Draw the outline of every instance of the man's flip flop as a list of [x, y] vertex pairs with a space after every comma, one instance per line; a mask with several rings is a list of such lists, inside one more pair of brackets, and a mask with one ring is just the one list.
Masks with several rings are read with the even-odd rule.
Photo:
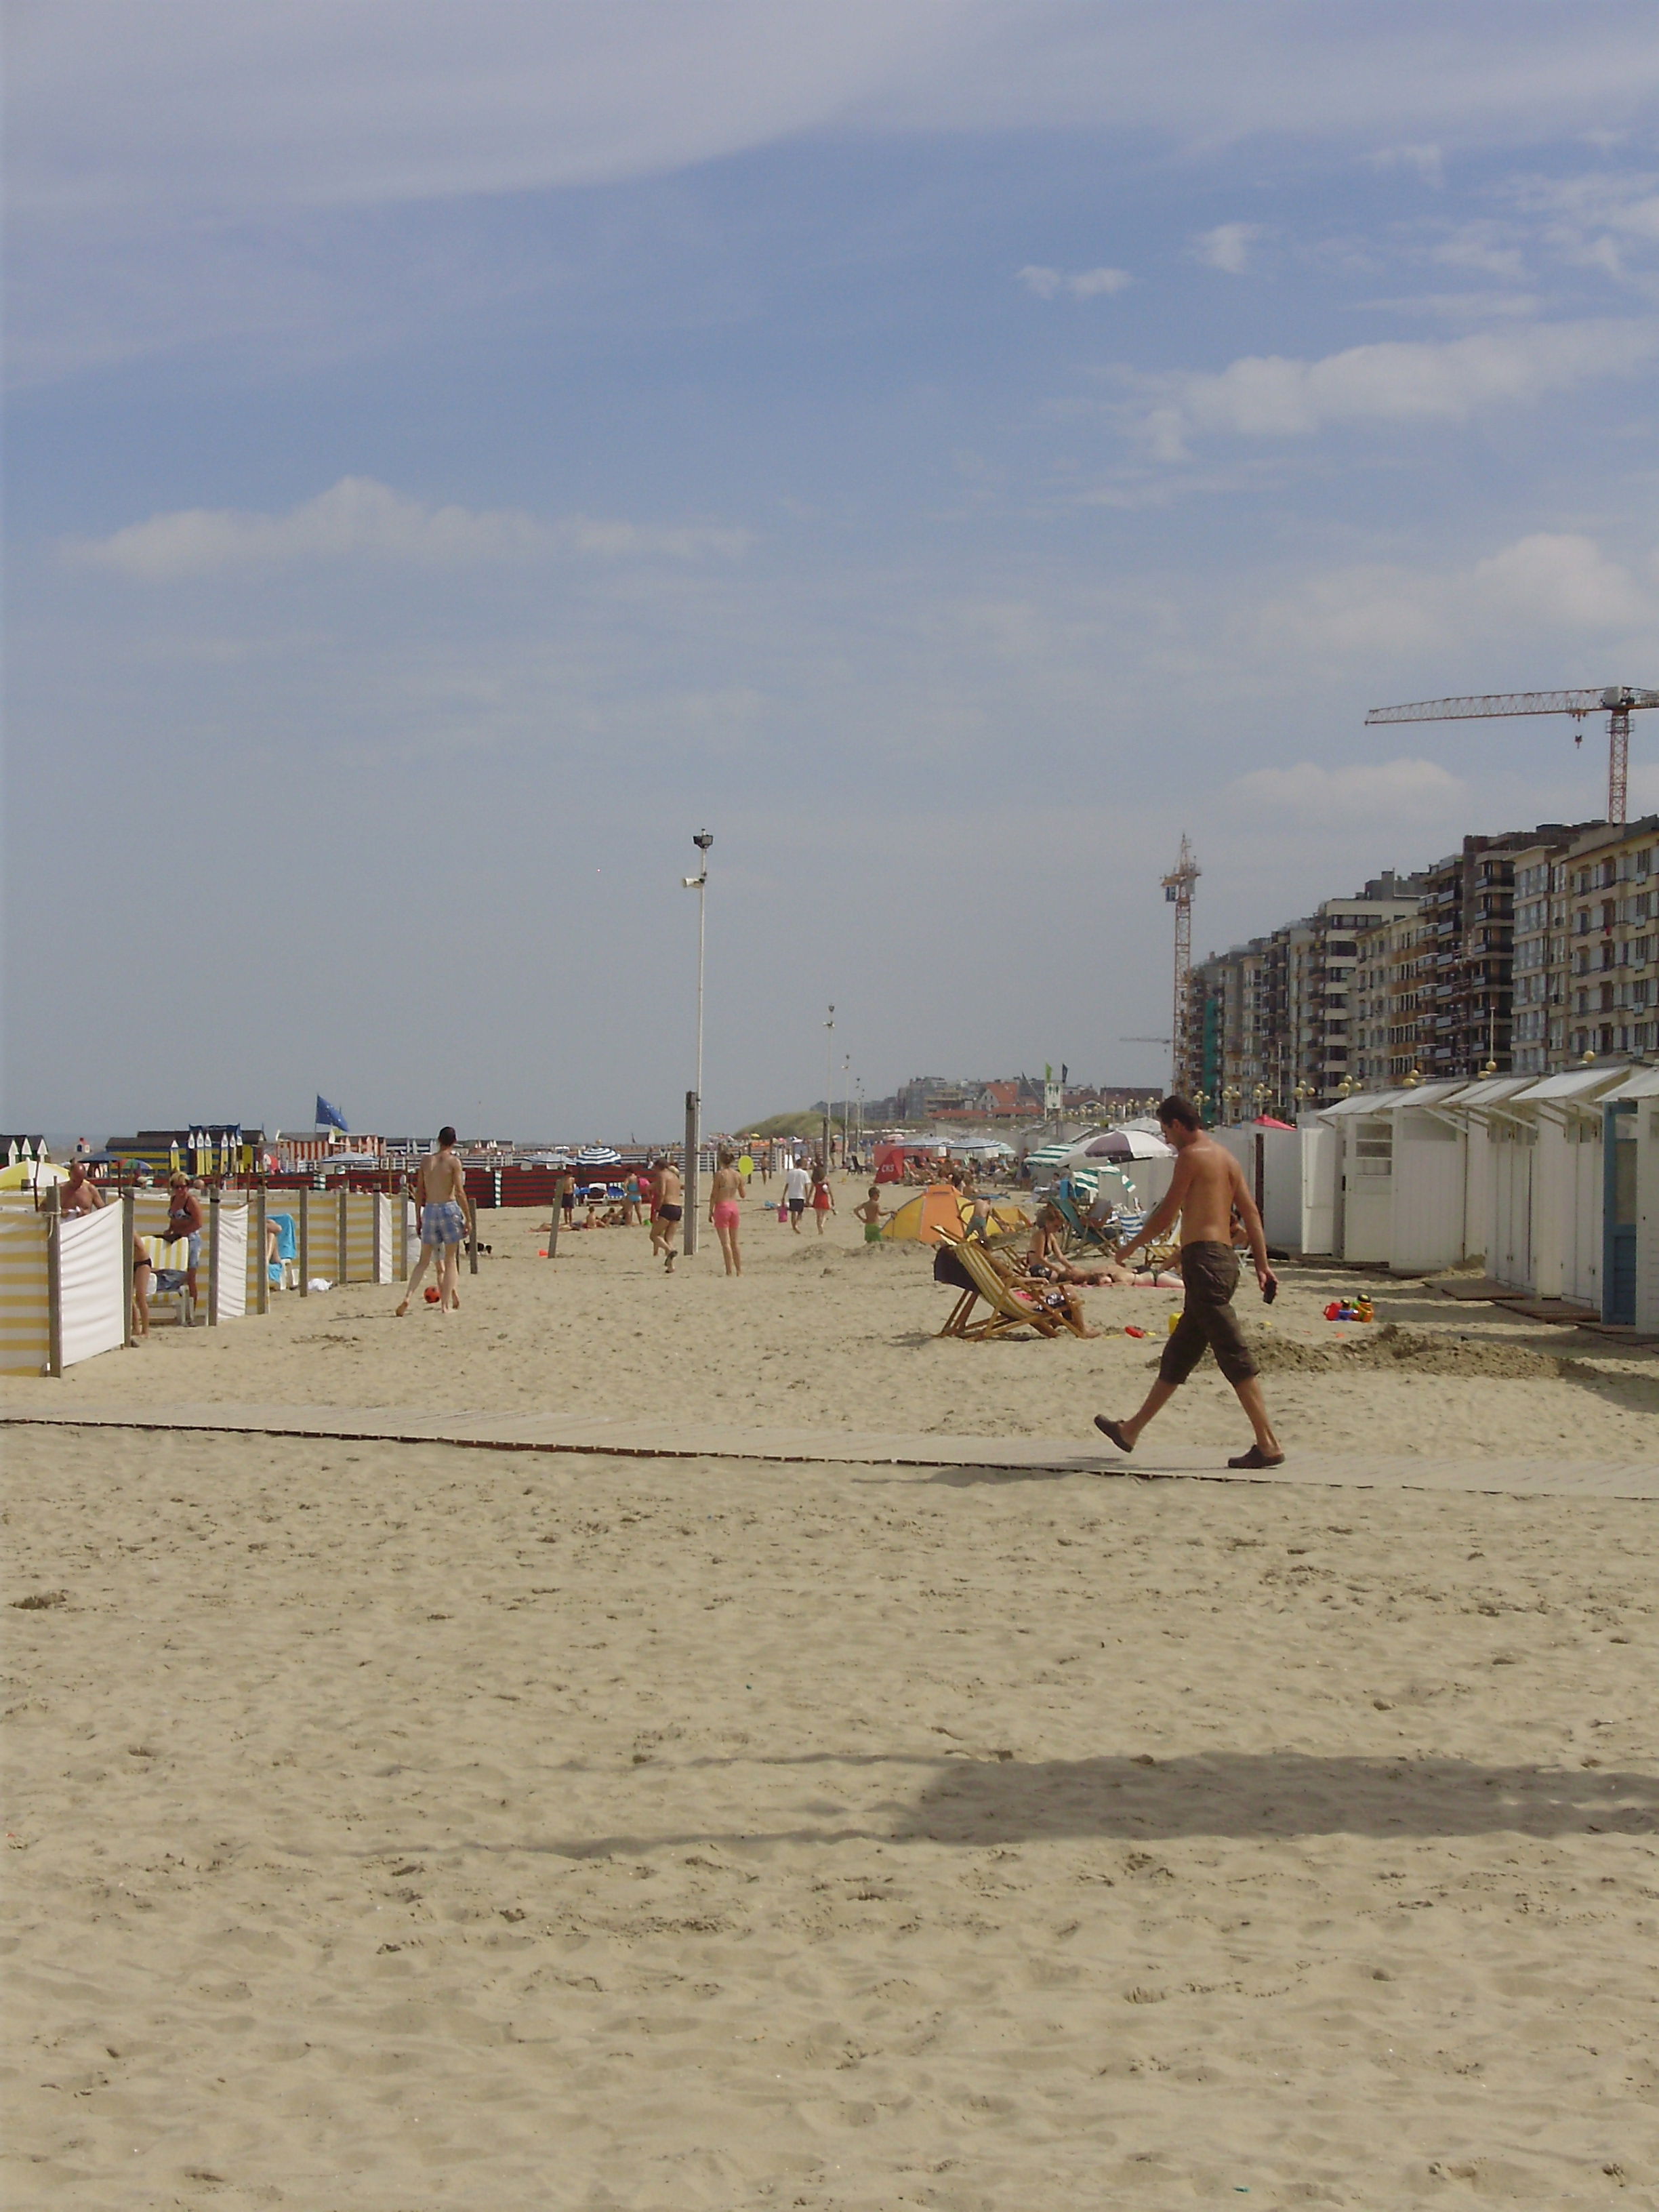
[[1283, 1452], [1270, 1455], [1263, 1453], [1260, 1447], [1253, 1445], [1246, 1453], [1228, 1460], [1229, 1468], [1238, 1470], [1263, 1470], [1276, 1468], [1283, 1464], [1285, 1455]]
[[1133, 1453], [1134, 1443], [1125, 1436], [1120, 1424], [1097, 1414], [1094, 1419], [1094, 1425], [1109, 1440], [1114, 1446], [1127, 1456]]

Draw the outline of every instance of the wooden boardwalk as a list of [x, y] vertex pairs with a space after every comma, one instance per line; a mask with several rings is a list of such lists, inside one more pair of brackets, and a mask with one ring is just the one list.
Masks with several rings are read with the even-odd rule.
[[673, 1421], [647, 1422], [556, 1414], [417, 1413], [383, 1407], [208, 1405], [9, 1408], [0, 1413], [0, 1424], [428, 1443], [517, 1453], [891, 1467], [1000, 1473], [1011, 1479], [1062, 1476], [1246, 1481], [1477, 1493], [1659, 1499], [1659, 1455], [1648, 1463], [1498, 1455], [1482, 1460], [1295, 1451], [1282, 1468], [1264, 1474], [1229, 1470], [1223, 1454], [1152, 1441], [1128, 1462], [1100, 1440], [1048, 1437], [1020, 1438], [867, 1432], [824, 1429], [769, 1430]]

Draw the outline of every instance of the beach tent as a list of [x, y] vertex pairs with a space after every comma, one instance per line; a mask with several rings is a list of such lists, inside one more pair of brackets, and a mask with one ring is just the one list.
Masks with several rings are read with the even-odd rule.
[[964, 1212], [961, 1194], [953, 1185], [931, 1183], [905, 1201], [883, 1226], [882, 1236], [886, 1241], [917, 1241], [932, 1244], [939, 1243], [943, 1237], [959, 1238], [962, 1233]]
[[1029, 1218], [1019, 1206], [1001, 1201], [970, 1201], [953, 1184], [936, 1183], [926, 1187], [907, 1200], [882, 1227], [883, 1239], [938, 1243], [943, 1238], [959, 1239], [967, 1223], [977, 1213], [992, 1236], [1016, 1233], [1029, 1225]]
[[874, 1148], [874, 1180], [878, 1184], [902, 1182], [910, 1162], [933, 1162], [939, 1157], [941, 1148], [934, 1139], [907, 1141], [893, 1140], [878, 1142]]

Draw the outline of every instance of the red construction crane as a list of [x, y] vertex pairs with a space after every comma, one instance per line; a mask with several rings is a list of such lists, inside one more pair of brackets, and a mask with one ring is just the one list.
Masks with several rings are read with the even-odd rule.
[[[1622, 825], [1627, 820], [1627, 775], [1631, 712], [1659, 707], [1659, 690], [1611, 686], [1602, 688], [1449, 698], [1370, 710], [1364, 718], [1367, 726], [1469, 718], [1487, 718], [1566, 713], [1581, 722], [1587, 714], [1598, 709], [1608, 711], [1609, 756], [1607, 822]], [[1574, 742], [1583, 744], [1582, 729]]]
[[1166, 902], [1176, 907], [1172, 1025], [1173, 1055], [1172, 1089], [1181, 1091], [1188, 1044], [1187, 1024], [1191, 979], [1191, 912], [1194, 885], [1200, 873], [1187, 835], [1182, 834], [1176, 867], [1161, 879]]

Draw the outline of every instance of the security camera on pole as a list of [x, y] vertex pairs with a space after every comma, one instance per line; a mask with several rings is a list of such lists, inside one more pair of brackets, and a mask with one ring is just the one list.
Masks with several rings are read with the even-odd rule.
[[701, 1145], [701, 1104], [703, 1083], [704, 969], [706, 935], [706, 890], [708, 853], [714, 842], [713, 834], [704, 829], [695, 835], [692, 842], [702, 855], [700, 873], [682, 878], [683, 887], [698, 891], [699, 906], [696, 1012], [696, 1088], [686, 1094], [684, 1249], [687, 1258], [696, 1254], [699, 1218], [699, 1161]]

